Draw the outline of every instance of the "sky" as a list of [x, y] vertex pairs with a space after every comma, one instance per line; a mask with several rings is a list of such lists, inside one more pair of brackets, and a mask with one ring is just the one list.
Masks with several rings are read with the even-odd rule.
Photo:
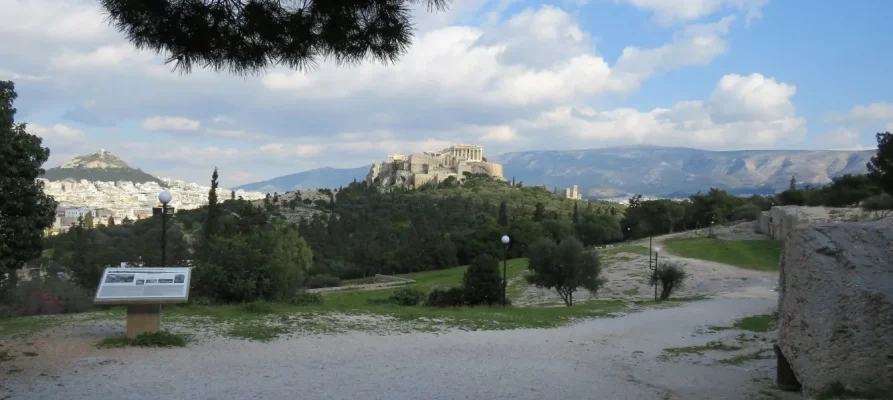
[[420, 5], [415, 11], [416, 32], [412, 48], [393, 66], [372, 61], [348, 67], [323, 60], [310, 72], [274, 67], [259, 75], [237, 76], [200, 69], [184, 76], [164, 62], [165, 56], [137, 50], [106, 21], [98, 0], [4, 0], [0, 17], [0, 80], [14, 80], [18, 94], [16, 121], [28, 123], [28, 132], [41, 136], [52, 152], [46, 168], [58, 166], [71, 157], [105, 148], [134, 166], [160, 176], [207, 183], [214, 167], [219, 167], [221, 186], [233, 186], [320, 167], [358, 167], [390, 154], [439, 150], [455, 143], [481, 144], [486, 155], [518, 151], [580, 149], [635, 144], [681, 146], [717, 150], [752, 149], [875, 149], [875, 132], [893, 131], [893, 42], [886, 28], [893, 13], [890, 0], [831, 1], [731, 0], [560, 0], [556, 2], [509, 0], [454, 0], [447, 12], [430, 12]]

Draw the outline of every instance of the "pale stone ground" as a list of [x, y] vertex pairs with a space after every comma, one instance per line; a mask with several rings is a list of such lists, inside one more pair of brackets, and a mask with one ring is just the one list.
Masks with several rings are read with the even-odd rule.
[[[711, 299], [691, 302], [675, 308], [655, 309], [618, 317], [587, 320], [564, 328], [491, 331], [392, 334], [358, 332], [330, 335], [303, 335], [262, 343], [225, 338], [203, 333], [200, 340], [182, 349], [95, 349], [95, 343], [103, 337], [122, 332], [122, 321], [83, 321], [0, 346], [13, 352], [35, 351], [36, 357], [18, 355], [14, 363], [22, 372], [8, 375], [0, 370], [0, 399], [358, 399], [633, 399], [783, 399], [800, 397], [772, 390], [775, 360], [770, 356], [774, 333], [756, 334], [727, 328], [737, 319], [751, 315], [772, 313], [777, 305], [776, 274], [742, 270], [726, 265], [666, 256], [685, 263], [693, 278], [679, 295], [708, 295]], [[647, 257], [620, 253], [607, 267], [610, 295], [647, 299], [652, 293], [642, 273], [647, 271]], [[716, 340], [741, 349], [668, 356], [667, 348], [703, 345]], [[350, 323], [398, 323], [378, 316], [352, 317]], [[757, 353], [762, 355], [740, 364], [724, 365], [720, 360]], [[528, 289], [524, 297], [540, 303], [558, 300], [544, 293], [537, 296]], [[640, 295], [621, 293], [638, 288]]]
[[[707, 230], [697, 230], [654, 237], [652, 246], [662, 248], [658, 258], [658, 262], [673, 261], [682, 263], [690, 277], [674, 296], [682, 297], [700, 295], [711, 297], [722, 296], [737, 296], [743, 293], [750, 297], [769, 298], [777, 298], [775, 291], [778, 279], [778, 273], [747, 270], [719, 263], [677, 257], [667, 253], [662, 243], [669, 239], [707, 236]], [[608, 282], [598, 294], [598, 298], [645, 299], [654, 297], [654, 287], [649, 285], [650, 271], [648, 265], [648, 256], [631, 253], [620, 253], [605, 258], [604, 275]], [[748, 222], [726, 227], [722, 226], [714, 227], [714, 235], [723, 240], [762, 240], [771, 238], [754, 231], [754, 223]], [[553, 291], [532, 287], [528, 287], [521, 297], [513, 301], [517, 305], [552, 304], [563, 305], [561, 298]], [[582, 301], [590, 298], [591, 294], [584, 289], [574, 294], [574, 299]], [[649, 243], [648, 238], [633, 243], [647, 248]]]

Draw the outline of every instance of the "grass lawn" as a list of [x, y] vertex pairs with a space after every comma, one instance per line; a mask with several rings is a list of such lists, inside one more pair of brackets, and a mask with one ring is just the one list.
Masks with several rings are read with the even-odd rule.
[[704, 238], [692, 238], [666, 241], [665, 245], [671, 254], [682, 257], [718, 262], [742, 268], [763, 271], [777, 271], [781, 248], [781, 242], [774, 240], [724, 240]]
[[[164, 319], [168, 328], [174, 329], [178, 334], [190, 334], [207, 330], [230, 337], [264, 341], [295, 333], [316, 334], [334, 333], [352, 330], [379, 333], [421, 331], [441, 331], [452, 328], [468, 330], [498, 330], [524, 328], [547, 328], [565, 325], [579, 319], [611, 316], [617, 313], [682, 304], [682, 300], [653, 304], [647, 301], [631, 302], [616, 300], [593, 300], [570, 307], [465, 307], [450, 308], [411, 307], [382, 304], [369, 304], [368, 299], [387, 299], [396, 289], [409, 287], [425, 292], [439, 288], [443, 289], [461, 285], [465, 267], [398, 275], [415, 280], [414, 284], [379, 290], [346, 290], [324, 293], [322, 304], [303, 306], [267, 303], [201, 306], [192, 304], [164, 306]], [[0, 336], [31, 333], [56, 324], [67, 316], [25, 317], [0, 320]], [[78, 316], [80, 320], [124, 320], [125, 307], [115, 307]], [[527, 270], [527, 259], [514, 259], [507, 262], [508, 280], [521, 277]], [[520, 296], [527, 284], [518, 278], [509, 287], [509, 298]], [[124, 345], [112, 340], [104, 345]]]

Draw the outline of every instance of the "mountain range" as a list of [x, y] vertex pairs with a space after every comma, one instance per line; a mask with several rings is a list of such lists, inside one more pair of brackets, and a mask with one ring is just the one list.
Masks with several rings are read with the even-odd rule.
[[[711, 151], [689, 148], [636, 145], [595, 149], [561, 151], [557, 150], [514, 152], [487, 157], [491, 161], [502, 164], [505, 178], [529, 185], [545, 185], [549, 188], [565, 188], [577, 184], [584, 196], [596, 198], [618, 197], [633, 194], [666, 197], [683, 197], [713, 187], [720, 188], [736, 194], [770, 194], [787, 188], [793, 176], [800, 185], [821, 185], [830, 182], [831, 178], [846, 174], [861, 174], [866, 172], [866, 164], [876, 151], [782, 150]], [[370, 166], [346, 169], [328, 168], [316, 169], [240, 186], [244, 190], [276, 191], [343, 186], [354, 180], [364, 180]]]
[[110, 152], [101, 149], [94, 153], [75, 157], [65, 162], [62, 166], [48, 169], [41, 177], [51, 181], [61, 181], [70, 179], [78, 181], [83, 180], [108, 182], [127, 181], [133, 183], [141, 183], [154, 182], [163, 186], [164, 184], [160, 179], [139, 169], [134, 169], [121, 159]]

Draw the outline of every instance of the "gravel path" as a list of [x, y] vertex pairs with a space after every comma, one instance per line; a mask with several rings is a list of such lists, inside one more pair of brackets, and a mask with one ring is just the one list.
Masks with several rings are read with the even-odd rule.
[[[713, 351], [705, 354], [666, 358], [665, 348], [695, 346], [718, 340], [743, 347], [735, 355], [771, 350], [772, 333], [742, 343], [739, 330], [708, 328], [731, 325], [738, 317], [771, 313], [777, 304], [776, 283], [778, 274], [745, 270], [717, 263], [666, 256], [684, 262], [692, 278], [679, 295], [704, 294], [713, 297], [674, 308], [650, 310], [620, 317], [587, 320], [566, 328], [378, 335], [359, 333], [324, 336], [305, 336], [262, 343], [216, 337], [206, 339], [182, 349], [95, 349], [93, 343], [121, 327], [97, 325], [88, 333], [71, 332], [34, 339], [41, 355], [21, 364], [24, 372], [10, 376], [0, 371], [0, 399], [327, 399], [596, 399], [667, 400], [791, 398], [779, 392], [765, 394], [774, 373], [774, 359], [751, 360], [743, 365], [722, 365], [715, 362], [732, 354]], [[611, 289], [600, 297], [650, 298], [650, 289], [641, 273], [647, 269], [647, 256], [621, 253], [605, 268]], [[547, 291], [531, 298], [529, 289], [524, 298], [541, 302], [552, 301]]]
[[697, 334], [706, 325], [729, 325], [738, 317], [769, 312], [775, 307], [775, 299], [722, 298], [690, 303], [684, 307], [647, 311], [612, 319], [597, 319], [558, 329], [411, 334], [380, 336], [357, 334], [302, 338], [263, 343], [224, 339], [216, 339], [182, 349], [153, 350], [135, 349], [103, 350], [92, 356], [76, 359], [77, 369], [43, 376], [12, 376], [4, 385], [12, 399], [293, 399], [537, 399], [552, 398], [589, 399], [743, 399], [768, 385], [759, 381], [770, 375], [772, 362], [764, 359], [749, 367], [700, 365], [690, 361], [662, 361], [658, 358], [664, 348], [705, 344], [709, 341], [737, 336], [734, 330]]

